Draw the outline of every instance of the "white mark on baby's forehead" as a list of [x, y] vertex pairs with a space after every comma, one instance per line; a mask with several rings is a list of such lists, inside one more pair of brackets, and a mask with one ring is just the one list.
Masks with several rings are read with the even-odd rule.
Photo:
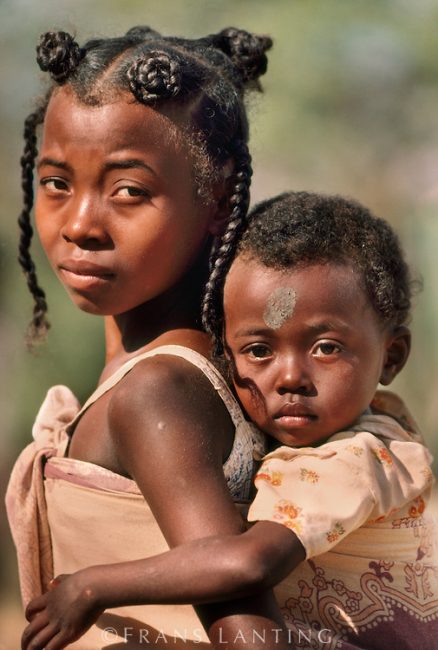
[[273, 329], [279, 329], [293, 314], [297, 298], [295, 290], [290, 287], [278, 287], [269, 295], [263, 315], [263, 319], [266, 325]]

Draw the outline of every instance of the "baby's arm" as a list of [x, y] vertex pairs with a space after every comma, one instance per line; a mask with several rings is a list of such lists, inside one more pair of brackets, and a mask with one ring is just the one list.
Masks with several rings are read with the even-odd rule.
[[123, 605], [188, 603], [196, 604], [234, 599], [259, 593], [274, 586], [289, 574], [305, 557], [304, 549], [293, 531], [275, 522], [261, 521], [242, 534], [218, 536], [198, 539], [151, 558], [117, 564], [91, 567], [75, 574], [77, 583], [76, 590], [88, 590], [95, 607], [100, 610]]
[[[227, 640], [227, 612], [232, 616], [239, 611], [238, 621], [233, 622], [228, 633], [230, 639], [236, 639], [239, 632], [243, 639], [253, 639], [253, 629], [258, 629], [262, 639], [266, 626], [274, 635], [263, 644], [264, 649], [283, 650], [287, 645], [287, 636], [273, 613], [271, 622], [269, 609], [264, 598], [258, 605], [260, 620], [255, 620], [257, 613], [254, 603], [244, 597], [261, 594], [287, 576], [305, 557], [304, 549], [295, 534], [283, 525], [272, 522], [262, 521], [256, 523], [251, 529], [241, 534], [203, 538], [190, 542], [159, 555], [135, 561], [89, 567], [70, 576], [61, 576], [56, 579], [54, 591], [50, 592], [52, 610], [59, 608], [58, 616], [62, 618], [66, 610], [74, 613], [74, 620], [83, 621], [83, 633], [105, 609], [121, 606], [156, 604], [199, 604], [225, 601], [225, 609], [209, 630], [213, 645], [216, 636], [220, 645]], [[27, 608], [26, 615], [29, 620], [47, 607], [48, 594], [44, 594]], [[211, 611], [210, 604], [203, 615], [204, 625]], [[48, 650], [65, 647], [47, 644]]]
[[[167, 364], [160, 361], [147, 367], [134, 369], [113, 396], [109, 422], [120, 460], [129, 475], [135, 479], [149, 504], [170, 546], [192, 543], [202, 537], [237, 536], [245, 529], [225, 485], [222, 468], [226, 438], [231, 441], [229, 417], [207, 380], [180, 360]], [[131, 603], [149, 603], [147, 573], [152, 567], [152, 558], [141, 561], [88, 569], [61, 580], [56, 588], [32, 602], [27, 613], [31, 622], [24, 634], [23, 647], [27, 650], [44, 645], [47, 650], [58, 650], [85, 632], [106, 607]], [[274, 630], [284, 629], [281, 615], [271, 592], [265, 591], [253, 598], [199, 606], [198, 612], [213, 644], [220, 648], [226, 640], [237, 648], [246, 644], [235, 643], [239, 633], [248, 637], [254, 630], [268, 641], [251, 646], [280, 650], [287, 647], [287, 640], [278, 638]], [[93, 584], [83, 579], [94, 575], [105, 587], [97, 592], [106, 602], [97, 602]], [[180, 585], [166, 572], [167, 588], [178, 594]], [[197, 579], [200, 589], [210, 569], [203, 568]], [[185, 595], [190, 602], [195, 592], [187, 590]], [[137, 575], [142, 562], [146, 568], [144, 574]], [[225, 591], [231, 592], [234, 588], [225, 582]], [[205, 594], [200, 593], [199, 603], [206, 600]], [[152, 588], [154, 583], [152, 570], [149, 579]], [[159, 574], [155, 583], [157, 591], [160, 580]], [[170, 601], [162, 594], [161, 603]], [[165, 572], [161, 563], [158, 570]]]

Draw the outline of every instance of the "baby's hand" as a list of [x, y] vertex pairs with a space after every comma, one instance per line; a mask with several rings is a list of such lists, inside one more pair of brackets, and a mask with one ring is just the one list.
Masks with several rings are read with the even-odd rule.
[[25, 628], [22, 637], [22, 650], [36, 650], [42, 648], [46, 650], [60, 650], [82, 636], [98, 618], [103, 610], [96, 605], [93, 598], [93, 592], [87, 582], [87, 570], [70, 575], [61, 575], [52, 580], [48, 592], [34, 599], [28, 604], [25, 615], [30, 624]]

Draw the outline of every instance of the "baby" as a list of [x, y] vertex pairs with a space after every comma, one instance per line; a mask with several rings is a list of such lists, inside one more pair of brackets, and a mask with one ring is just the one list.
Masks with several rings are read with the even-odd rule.
[[358, 204], [343, 198], [301, 192], [285, 194], [260, 204], [252, 214], [238, 244], [223, 289], [218, 281], [211, 289], [207, 323], [228, 364], [235, 391], [249, 418], [270, 437], [270, 451], [263, 459], [255, 480], [257, 493], [249, 509], [248, 520], [255, 523], [243, 534], [201, 539], [150, 559], [101, 568], [97, 566], [76, 574], [75, 590], [63, 577], [54, 591], [63, 590], [56, 599], [45, 596], [35, 600], [28, 610], [29, 619], [46, 607], [56, 614], [51, 620], [70, 620], [69, 606], [81, 587], [87, 614], [120, 604], [120, 583], [130, 583], [123, 600], [130, 603], [209, 602], [239, 597], [275, 586], [293, 647], [335, 649], [434, 648], [438, 637], [438, 562], [435, 524], [424, 512], [433, 481], [430, 455], [414, 422], [400, 399], [389, 392], [376, 392], [377, 384], [389, 385], [405, 364], [410, 350], [409, 313], [412, 281], [398, 242], [389, 225]]
[[310, 647], [363, 648], [413, 647], [432, 650], [438, 637], [438, 566], [436, 527], [423, 514], [433, 479], [430, 467], [430, 456], [413, 421], [400, 399], [388, 392], [375, 392], [378, 383], [388, 386], [406, 363], [410, 349], [409, 314], [412, 281], [396, 237], [388, 225], [357, 203], [342, 198], [292, 192], [263, 203], [254, 210], [226, 280], [224, 290], [224, 323], [214, 323], [217, 335], [222, 327], [225, 353], [230, 362], [236, 392], [250, 419], [271, 438], [271, 452], [265, 457], [255, 480], [258, 491], [249, 511], [248, 520], [260, 522], [244, 535], [254, 538], [239, 552], [258, 570], [257, 583], [271, 584], [292, 571], [275, 592], [296, 644], [307, 641]]

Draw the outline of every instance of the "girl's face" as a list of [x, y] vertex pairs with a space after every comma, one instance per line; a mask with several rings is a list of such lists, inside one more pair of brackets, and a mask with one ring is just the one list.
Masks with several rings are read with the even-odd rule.
[[390, 333], [379, 321], [361, 285], [359, 276], [351, 266], [325, 264], [281, 271], [269, 268], [257, 261], [239, 256], [232, 265], [225, 284], [224, 297], [226, 347], [235, 364], [235, 387], [240, 400], [248, 415], [262, 430], [288, 446], [314, 445], [352, 424], [369, 405], [374, 395], [378, 382], [389, 383], [404, 363], [409, 349], [409, 332], [401, 327], [401, 333]]
[[36, 223], [41, 242], [53, 268], [75, 303], [84, 311], [102, 315], [114, 315], [124, 313], [158, 296], [175, 285], [184, 275], [204, 247], [209, 233], [216, 232], [215, 206], [197, 200], [193, 174], [193, 162], [186, 148], [181, 145], [181, 132], [169, 115], [138, 104], [128, 95], [115, 102], [92, 108], [80, 103], [67, 87], [56, 92], [50, 101], [45, 119], [41, 149], [37, 165], [39, 182], [36, 203]]

